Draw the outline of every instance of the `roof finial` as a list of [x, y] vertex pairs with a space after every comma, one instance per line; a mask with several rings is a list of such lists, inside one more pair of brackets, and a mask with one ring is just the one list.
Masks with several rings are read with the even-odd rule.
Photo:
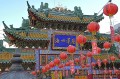
[[31, 8], [31, 5], [30, 7], [28, 0], [27, 3], [28, 8]]
[[107, 1], [110, 2], [112, 2], [112, 0]]
[[3, 25], [4, 25], [5, 29], [8, 29], [8, 26], [4, 23], [6, 22], [2, 21]]

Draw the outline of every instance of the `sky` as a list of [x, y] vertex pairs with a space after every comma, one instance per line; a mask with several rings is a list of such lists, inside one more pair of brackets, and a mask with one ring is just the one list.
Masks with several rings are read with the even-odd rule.
[[[2, 29], [4, 28], [2, 22], [2, 21], [6, 21], [5, 22], [8, 26], [12, 24], [13, 24], [14, 28], [15, 26], [16, 28], [21, 26], [22, 21], [22, 17], [24, 17], [26, 19], [28, 18], [27, 5], [26, 1], [28, 0], [25, 0], [0, 0], [0, 39], [3, 39], [3, 35], [1, 34], [3, 34]], [[29, 0], [28, 1], [30, 5], [34, 5], [34, 6], [37, 10], [40, 6], [41, 2], [45, 3], [49, 3], [49, 8], [53, 8], [57, 6], [60, 6], [65, 7], [71, 10], [73, 10], [75, 5], [76, 6], [81, 7], [83, 14], [88, 15], [93, 15], [94, 13], [98, 13], [100, 11], [99, 15], [100, 14], [104, 11], [100, 9], [104, 8], [102, 7], [109, 1], [107, 0]], [[109, 18], [108, 16], [104, 16], [105, 18], [99, 23], [100, 25], [100, 31], [101, 33], [105, 33], [109, 31], [110, 30], [109, 26], [110, 28]], [[115, 25], [119, 23], [120, 23], [120, 0], [112, 0], [112, 3], [114, 3], [119, 6], [118, 7], [119, 9], [117, 14], [113, 16], [115, 17], [113, 19], [114, 25]]]

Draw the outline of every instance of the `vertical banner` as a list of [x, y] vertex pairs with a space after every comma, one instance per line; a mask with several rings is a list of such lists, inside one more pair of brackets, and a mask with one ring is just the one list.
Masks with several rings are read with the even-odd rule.
[[114, 41], [114, 36], [115, 32], [113, 26], [110, 26], [111, 34], [111, 38], [112, 44]]
[[35, 59], [36, 65], [35, 66], [35, 70], [39, 70], [40, 68], [40, 54], [38, 53], [40, 53], [39, 49], [35, 49]]
[[97, 51], [97, 42], [98, 41], [94, 40], [92, 42], [92, 53], [93, 55], [98, 54]]

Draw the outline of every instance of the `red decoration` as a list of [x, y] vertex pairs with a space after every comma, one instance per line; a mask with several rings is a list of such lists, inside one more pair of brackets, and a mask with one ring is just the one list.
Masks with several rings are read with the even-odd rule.
[[95, 32], [98, 32], [100, 27], [98, 23], [96, 22], [90, 22], [87, 27], [87, 28], [89, 31], [90, 32], [94, 35], [97, 33]]
[[80, 65], [82, 66], [80, 67], [85, 68], [85, 65], [83, 64]]
[[75, 58], [74, 61], [78, 63], [80, 61], [79, 58]]
[[97, 47], [97, 53], [100, 54], [101, 52], [101, 48]]
[[91, 63], [92, 67], [95, 67], [96, 64], [93, 62]]
[[111, 16], [115, 15], [118, 11], [118, 6], [117, 5], [112, 3], [108, 3], [108, 4], [104, 6], [103, 13], [107, 16]]
[[81, 62], [83, 60], [86, 60], [86, 56], [85, 56], [82, 54], [80, 58]]
[[46, 70], [49, 70], [50, 68], [49, 64], [48, 64], [45, 66]]
[[36, 71], [32, 71], [31, 74], [35, 76], [36, 76]]
[[69, 45], [67, 48], [67, 51], [72, 54], [76, 51], [76, 49], [73, 45]]
[[63, 52], [61, 52], [60, 55], [60, 59], [64, 60], [67, 59], [67, 54]]
[[55, 65], [53, 61], [52, 60], [49, 64], [50, 68], [53, 68]]
[[42, 67], [42, 73], [45, 73], [47, 71], [45, 67]]
[[55, 65], [59, 65], [60, 63], [60, 59], [59, 58], [55, 58], [54, 61]]
[[114, 39], [116, 42], [120, 42], [120, 35], [116, 35]]
[[86, 42], [87, 38], [85, 36], [81, 35], [79, 35], [76, 39], [77, 43], [81, 45], [82, 47]]
[[66, 66], [70, 66], [70, 62], [66, 62], [65, 66], [66, 64]]
[[116, 74], [119, 74], [120, 72], [119, 70], [114, 70], [115, 75]]
[[111, 47], [111, 43], [107, 42], [106, 41], [103, 45], [103, 46], [105, 49], [109, 49]]
[[90, 67], [90, 64], [86, 64], [86, 67]]
[[100, 67], [101, 65], [101, 60], [99, 58], [97, 61], [98, 66]]
[[57, 67], [62, 68], [64, 67], [64, 64], [61, 64]]
[[102, 62], [105, 64], [108, 62], [107, 58], [106, 60], [105, 58]]
[[114, 56], [111, 56], [110, 59], [113, 63], [116, 59]]
[[87, 55], [87, 57], [92, 57], [92, 52], [88, 52]]

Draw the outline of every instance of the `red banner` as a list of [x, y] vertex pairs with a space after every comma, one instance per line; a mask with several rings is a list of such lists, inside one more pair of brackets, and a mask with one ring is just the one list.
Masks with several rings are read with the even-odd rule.
[[97, 49], [97, 43], [95, 39], [93, 42], [92, 40], [92, 53], [93, 55], [98, 54]]
[[113, 27], [111, 26], [110, 25], [111, 35], [111, 41], [114, 42], [114, 36], [115, 32]]

